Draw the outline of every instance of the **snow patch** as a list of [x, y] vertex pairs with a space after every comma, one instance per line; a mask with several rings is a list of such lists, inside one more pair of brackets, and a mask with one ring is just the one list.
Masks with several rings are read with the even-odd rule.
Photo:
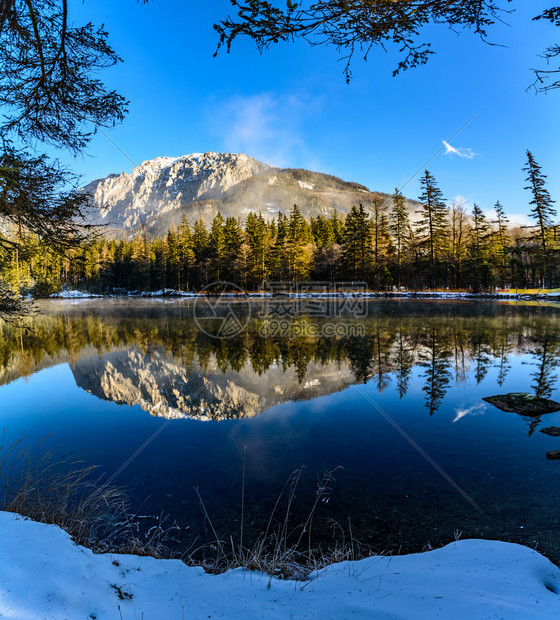
[[315, 185], [310, 183], [305, 182], [300, 180], [297, 181], [301, 188], [305, 189], [312, 190], [315, 188]]
[[74, 290], [64, 290], [59, 292], [52, 295], [51, 297], [56, 298], [68, 299], [89, 298], [98, 298], [103, 296], [101, 295], [82, 291]]

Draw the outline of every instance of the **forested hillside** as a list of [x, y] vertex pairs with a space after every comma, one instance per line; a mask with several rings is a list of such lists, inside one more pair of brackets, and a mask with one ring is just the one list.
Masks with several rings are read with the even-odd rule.
[[38, 296], [47, 295], [66, 287], [100, 293], [161, 290], [196, 291], [215, 281], [229, 281], [248, 291], [258, 290], [265, 281], [299, 282], [312, 280], [326, 282], [365, 282], [372, 290], [455, 288], [477, 292], [509, 287], [526, 288], [558, 287], [560, 239], [552, 200], [545, 186], [545, 176], [529, 152], [526, 170], [530, 200], [528, 214], [535, 222], [534, 226], [510, 228], [503, 206], [499, 202], [494, 206], [495, 218], [491, 221], [477, 204], [469, 211], [461, 201], [447, 205], [434, 177], [427, 170], [421, 180], [420, 207], [412, 219], [402, 194], [396, 191], [389, 202], [382, 194], [374, 194], [371, 203], [354, 205], [345, 216], [335, 211], [306, 218], [295, 204], [288, 215], [280, 213], [274, 218], [250, 211], [243, 217], [223, 216], [219, 211], [208, 227], [202, 218], [192, 221], [184, 213], [179, 225], [171, 228], [160, 238], [151, 238], [145, 229], [128, 240], [116, 240], [100, 235], [65, 253], [52, 249], [35, 235], [22, 230], [3, 246], [0, 256], [1, 277], [16, 291], [30, 292]]

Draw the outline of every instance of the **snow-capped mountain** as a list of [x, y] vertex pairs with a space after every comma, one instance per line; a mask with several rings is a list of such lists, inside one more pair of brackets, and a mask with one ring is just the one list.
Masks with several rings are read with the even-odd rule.
[[[249, 211], [259, 212], [269, 219], [276, 217], [280, 211], [286, 215], [296, 203], [306, 218], [320, 214], [330, 216], [335, 209], [344, 214], [354, 205], [372, 203], [373, 195], [366, 187], [327, 174], [301, 169], [283, 169], [272, 167], [244, 154], [218, 153], [209, 152], [202, 154], [191, 154], [176, 158], [160, 157], [144, 162], [130, 173], [112, 174], [89, 184], [83, 190], [91, 196], [91, 207], [88, 219], [93, 223], [106, 225], [108, 233], [131, 233], [144, 225], [153, 237], [163, 235], [170, 228], [178, 224], [184, 213], [191, 224], [201, 216], [208, 225], [219, 210], [224, 215], [243, 219]], [[409, 200], [409, 208], [413, 214], [419, 205]], [[389, 204], [390, 196], [381, 194]]]
[[160, 157], [145, 161], [130, 173], [113, 174], [88, 184], [83, 190], [92, 196], [93, 206], [90, 215], [92, 223], [105, 224], [115, 228], [129, 229], [145, 223], [153, 218], [172, 211], [180, 209], [186, 205], [205, 199], [218, 199], [229, 189], [240, 182], [271, 169], [271, 167], [243, 154], [215, 153], [210, 152], [202, 154], [192, 154], [176, 158], [168, 157]]

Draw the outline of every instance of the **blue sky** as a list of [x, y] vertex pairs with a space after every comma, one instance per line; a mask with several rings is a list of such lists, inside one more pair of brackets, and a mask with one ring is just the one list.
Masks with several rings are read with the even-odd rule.
[[[475, 112], [482, 111], [450, 144], [464, 155], [440, 153], [426, 166], [435, 176], [448, 200], [460, 196], [489, 210], [499, 198], [509, 214], [527, 214], [529, 198], [522, 169], [528, 147], [544, 169], [552, 197], [560, 201], [558, 109], [560, 90], [544, 96], [525, 91], [534, 79], [530, 69], [543, 63], [538, 54], [560, 38], [557, 29], [542, 22], [531, 23], [530, 18], [552, 2], [513, 3], [520, 9], [491, 32], [491, 40], [503, 46], [487, 46], [470, 32], [458, 36], [442, 27], [431, 27], [426, 31], [437, 53], [427, 65], [393, 78], [391, 73], [397, 61], [394, 51], [373, 50], [366, 64], [356, 55], [351, 83], [346, 85], [336, 50], [302, 43], [277, 45], [261, 56], [250, 41], [236, 41], [231, 53], [212, 58], [217, 40], [211, 24], [231, 9], [227, 0], [202, 3], [156, 0], [148, 4], [99, 0], [74, 5], [75, 19], [104, 23], [112, 44], [125, 62], [101, 74], [106, 83], [130, 100], [130, 112], [124, 123], [105, 132], [127, 157], [101, 134], [95, 136], [84, 158], [62, 157], [86, 182], [113, 172], [132, 171], [133, 164], [162, 155], [176, 156], [193, 152], [216, 151], [243, 152], [272, 165], [302, 167], [329, 173], [388, 193], [404, 185]], [[420, 193], [418, 178], [411, 179], [403, 190], [412, 199]]]

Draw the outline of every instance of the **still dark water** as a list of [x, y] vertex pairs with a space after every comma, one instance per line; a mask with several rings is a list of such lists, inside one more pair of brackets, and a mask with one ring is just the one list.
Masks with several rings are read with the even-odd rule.
[[[194, 490], [198, 488], [218, 535], [227, 540], [240, 531], [242, 481], [245, 474], [245, 536], [264, 531], [279, 494], [294, 470], [304, 466], [296, 491], [291, 525], [303, 522], [314, 501], [317, 482], [327, 472], [339, 467], [320, 502], [314, 525], [318, 543], [327, 545], [351, 525], [353, 537], [374, 551], [407, 552], [444, 544], [460, 535], [521, 542], [560, 562], [560, 461], [547, 461], [546, 451], [560, 449], [560, 439], [539, 432], [546, 426], [560, 426], [560, 412], [532, 419], [501, 411], [482, 401], [483, 396], [524, 391], [560, 401], [558, 379], [560, 343], [560, 309], [551, 305], [474, 302], [368, 302], [364, 318], [336, 318], [336, 325], [359, 324], [365, 331], [355, 334], [292, 331], [287, 335], [263, 333], [258, 301], [236, 309], [253, 315], [242, 332], [227, 339], [214, 339], [193, 320], [193, 301], [99, 301], [47, 303], [28, 331], [2, 326], [0, 334], [0, 426], [11, 439], [25, 432], [31, 444], [52, 433], [47, 443], [94, 465], [126, 489], [141, 515], [167, 514], [177, 522], [176, 543], [182, 549], [213, 538]], [[290, 323], [308, 320], [293, 316], [286, 301]], [[329, 319], [309, 319], [321, 328]]]

